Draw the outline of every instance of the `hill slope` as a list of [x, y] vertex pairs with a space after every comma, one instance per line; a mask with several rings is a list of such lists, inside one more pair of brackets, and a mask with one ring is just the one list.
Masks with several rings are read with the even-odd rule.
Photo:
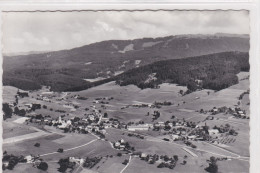
[[224, 53], [219, 53], [187, 58], [170, 60], [159, 61], [154, 63], [133, 69], [112, 78], [73, 88], [69, 89], [69, 91], [75, 91], [82, 90], [105, 83], [109, 81], [116, 80], [117, 84], [124, 86], [127, 85], [133, 84], [141, 88], [154, 88], [161, 84], [165, 82], [170, 83], [174, 83], [182, 85], [187, 86], [190, 91], [193, 91], [199, 88], [204, 88], [216, 90], [220, 90], [228, 87], [237, 83], [238, 81], [237, 74], [242, 71], [249, 71], [249, 54], [240, 52], [222, 52]]
[[88, 83], [83, 79], [91, 79], [99, 77], [109, 78], [132, 69], [158, 61], [170, 59], [177, 59], [194, 56], [230, 51], [249, 52], [249, 37], [246, 35], [237, 35], [217, 34], [215, 35], [189, 35], [173, 36], [158, 38], [147, 38], [131, 40], [112, 40], [100, 42], [69, 50], [65, 50], [53, 52], [16, 56], [5, 56], [3, 62], [3, 84], [15, 86], [22, 89], [38, 89], [42, 85], [50, 85], [53, 91], [63, 91], [69, 88], [83, 85]]

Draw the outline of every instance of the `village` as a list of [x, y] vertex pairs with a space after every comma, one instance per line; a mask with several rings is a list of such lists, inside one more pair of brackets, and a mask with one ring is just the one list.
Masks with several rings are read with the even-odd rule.
[[[113, 158], [120, 158], [122, 165], [128, 166], [132, 158], [138, 158], [150, 165], [155, 164], [157, 168], [180, 169], [185, 169], [178, 166], [185, 167], [193, 162], [192, 160], [198, 157], [198, 152], [212, 153], [214, 148], [222, 148], [224, 154], [215, 154], [215, 160], [228, 161], [236, 158], [236, 154], [232, 154], [224, 148], [235, 145], [240, 139], [240, 132], [239, 125], [246, 123], [250, 117], [248, 111], [243, 109], [245, 104], [240, 101], [250, 92], [245, 92], [238, 96], [236, 105], [222, 106], [217, 104], [210, 107], [199, 107], [192, 112], [188, 107], [190, 101], [182, 99], [193, 94], [183, 95], [178, 94], [178, 98], [174, 100], [167, 99], [163, 100], [159, 100], [155, 99], [149, 102], [141, 101], [118, 103], [118, 100], [123, 96], [110, 94], [103, 97], [97, 94], [89, 96], [81, 93], [51, 92], [48, 87], [44, 87], [39, 91], [28, 91], [16, 90], [13, 99], [7, 103], [16, 118], [15, 122], [30, 127], [45, 131], [49, 134], [57, 134], [61, 136], [68, 136], [78, 135], [84, 137], [93, 136], [95, 139], [86, 143], [86, 145], [90, 145], [97, 140], [102, 141], [115, 153], [96, 156], [82, 156], [66, 155], [67, 157], [59, 157], [59, 172], [76, 169], [77, 165], [81, 165], [85, 169], [102, 169], [102, 163]], [[45, 154], [35, 152], [22, 155], [6, 154], [5, 161], [3, 165], [3, 169], [13, 169], [21, 163], [25, 163], [32, 164], [35, 168], [43, 170], [48, 168], [49, 163], [45, 159]], [[153, 145], [156, 143], [173, 146], [182, 149], [173, 156], [151, 152], [150, 150], [140, 150], [141, 143], [148, 143], [145, 145]], [[53, 152], [47, 153], [46, 156], [54, 154], [66, 154], [70, 149], [61, 145], [53, 148]], [[37, 136], [34, 141], [33, 146], [39, 150], [46, 145], [41, 140], [37, 141]], [[132, 118], [124, 119], [119, 113], [131, 112], [134, 115]], [[200, 101], [202, 98], [196, 95], [192, 97], [194, 101]], [[135, 114], [142, 118], [134, 119]], [[204, 149], [205, 145], [212, 148]]]

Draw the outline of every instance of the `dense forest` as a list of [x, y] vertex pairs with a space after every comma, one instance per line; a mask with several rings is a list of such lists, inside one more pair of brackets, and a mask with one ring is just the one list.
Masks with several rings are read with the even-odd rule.
[[[180, 85], [187, 86], [190, 92], [194, 91], [201, 88], [219, 90], [226, 88], [239, 82], [236, 74], [242, 71], [249, 71], [249, 54], [244, 52], [222, 52], [224, 53], [219, 53], [187, 58], [170, 60], [159, 61], [148, 65], [133, 69], [112, 78], [68, 89], [67, 91], [77, 91], [82, 90], [105, 83], [111, 81], [115, 80], [117, 84], [123, 86], [133, 84], [137, 86], [142, 89], [147, 88], [157, 88], [159, 84], [161, 84], [165, 82], [170, 83], [175, 83]], [[148, 80], [151, 74], [155, 74], [153, 80]]]
[[[223, 52], [225, 53], [220, 53], [182, 59], [161, 61], [126, 72], [119, 76], [116, 81], [122, 86], [132, 84], [136, 85], [140, 88], [155, 88], [159, 84], [164, 83], [162, 82], [174, 83], [185, 86], [187, 86], [189, 90], [193, 91], [199, 88], [211, 89], [216, 90], [220, 90], [228, 87], [237, 83], [238, 83], [238, 77], [235, 75], [241, 71], [249, 71], [249, 57], [248, 53], [234, 52]], [[155, 79], [148, 82], [146, 82], [149, 75], [155, 73]]]

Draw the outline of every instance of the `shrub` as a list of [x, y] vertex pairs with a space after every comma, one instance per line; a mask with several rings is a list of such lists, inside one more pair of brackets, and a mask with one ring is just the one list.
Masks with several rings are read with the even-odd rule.
[[42, 170], [45, 171], [48, 169], [48, 164], [45, 162], [41, 162], [37, 167], [37, 168]]
[[40, 147], [40, 143], [35, 143], [34, 147], [35, 146], [36, 147]]
[[59, 148], [57, 151], [57, 152], [62, 153], [63, 153], [63, 148]]

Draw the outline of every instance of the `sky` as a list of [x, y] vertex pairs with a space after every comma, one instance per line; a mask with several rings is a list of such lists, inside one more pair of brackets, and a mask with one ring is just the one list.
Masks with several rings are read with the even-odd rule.
[[83, 11], [79, 12], [76, 11], [72, 12], [4, 12], [2, 17], [3, 21], [3, 53], [13, 53], [35, 51], [51, 51], [74, 48], [93, 43], [106, 40], [119, 40], [140, 38], [147, 37], [159, 37], [184, 34], [210, 34], [221, 33], [246, 34], [250, 34], [249, 21], [249, 16], [248, 11], [154, 11], [137, 11], [133, 12], [121, 11], [101, 11], [97, 12], [91, 11]]

